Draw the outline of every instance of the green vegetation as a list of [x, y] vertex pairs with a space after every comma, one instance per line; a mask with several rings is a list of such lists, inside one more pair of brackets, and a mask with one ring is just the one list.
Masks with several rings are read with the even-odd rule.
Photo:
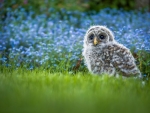
[[0, 72], [0, 113], [24, 113], [33, 112], [38, 113], [36, 112], [43, 113], [45, 112], [50, 113], [55, 113], [59, 112], [64, 113], [80, 113], [78, 112], [86, 113], [122, 113], [149, 113], [150, 111], [149, 107], [150, 103], [150, 81], [142, 81], [137, 79], [131, 78], [124, 79], [120, 77], [121, 78], [110, 77], [106, 75], [104, 76], [93, 76], [85, 71], [85, 73], [77, 72], [76, 74], [72, 74], [68, 72], [57, 73], [57, 72], [54, 73], [49, 70], [22, 70], [24, 69], [10, 70], [9, 68], [5, 69], [3, 68]]
[[127, 10], [136, 8], [135, 7], [135, 0], [112, 0], [114, 1], [110, 0], [8, 0], [4, 1], [2, 0], [1, 3], [3, 3], [2, 7], [10, 7], [15, 9], [19, 7], [23, 7], [27, 9], [29, 9], [31, 6], [31, 4], [33, 8], [38, 11], [43, 10], [47, 11], [47, 8], [51, 8], [52, 7], [56, 9], [64, 8], [68, 10], [76, 10], [85, 11], [94, 10], [99, 11], [101, 9], [105, 8], [109, 6], [111, 8], [115, 8], [119, 9], [120, 8], [129, 9]]
[[17, 9], [21, 7], [25, 8], [27, 12], [28, 11], [32, 10], [36, 12], [36, 14], [43, 13], [48, 13], [49, 9], [50, 8], [54, 8], [58, 10], [63, 9], [61, 8], [68, 10], [74, 10], [85, 11], [89, 11], [93, 10], [98, 11], [101, 9], [109, 7], [110, 8], [120, 9], [131, 10], [135, 9], [135, 4], [136, 6], [135, 0], [102, 0], [1, 0], [0, 3], [0, 10], [4, 10], [3, 14], [1, 15], [6, 14], [7, 7], [8, 8]]

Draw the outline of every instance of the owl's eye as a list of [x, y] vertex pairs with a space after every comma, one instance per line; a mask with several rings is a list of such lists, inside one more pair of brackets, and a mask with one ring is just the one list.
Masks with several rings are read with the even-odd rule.
[[93, 40], [94, 38], [94, 34], [91, 34], [89, 37], [90, 40]]
[[103, 35], [99, 35], [100, 40], [101, 39], [104, 39], [106, 37]]

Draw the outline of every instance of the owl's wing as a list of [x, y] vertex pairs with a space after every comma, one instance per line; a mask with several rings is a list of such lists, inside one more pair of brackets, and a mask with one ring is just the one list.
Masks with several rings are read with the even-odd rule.
[[120, 44], [114, 44], [113, 49], [113, 53], [114, 53], [112, 57], [112, 60], [113, 64], [115, 67], [122, 75], [127, 76], [131, 76], [135, 75], [134, 76], [138, 75], [141, 76], [141, 74], [135, 63], [135, 60], [131, 53], [127, 48]]

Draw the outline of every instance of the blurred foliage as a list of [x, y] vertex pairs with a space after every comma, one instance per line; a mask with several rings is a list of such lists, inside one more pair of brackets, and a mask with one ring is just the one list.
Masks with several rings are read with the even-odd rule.
[[112, 0], [114, 1], [110, 0], [89, 0], [89, 4], [90, 6], [89, 10], [94, 10], [99, 11], [99, 9], [106, 8], [107, 7], [119, 9], [122, 8], [126, 10], [129, 10], [134, 9], [135, 5], [135, 0]]
[[102, 0], [0, 0], [0, 13], [1, 17], [5, 18], [6, 12], [7, 12], [7, 8], [15, 9], [23, 7], [24, 9], [25, 7], [26, 12], [34, 11], [36, 13], [34, 14], [39, 14], [44, 13], [48, 15], [49, 15], [48, 13], [50, 9], [50, 8], [54, 8], [56, 11], [60, 11], [60, 9], [72, 10], [76, 10], [85, 12], [90, 11], [98, 11], [104, 8], [111, 8], [120, 9], [131, 10], [136, 8], [136, 0]]
[[0, 16], [1, 14], [0, 18], [5, 19], [6, 15], [6, 13], [8, 10], [8, 8], [13, 9], [13, 10], [23, 8], [28, 12], [34, 11], [36, 13], [34, 14], [39, 14], [44, 13], [48, 15], [50, 15], [49, 13], [49, 9], [50, 11], [53, 7], [55, 10], [55, 11], [59, 11], [60, 9], [73, 10], [85, 11], [87, 9], [84, 7], [84, 3], [81, 3], [81, 0], [76, 0], [78, 1], [74, 0], [0, 0]]
[[56, 9], [59, 9], [64, 8], [68, 10], [79, 10], [83, 11], [85, 8], [81, 6], [85, 4], [83, 4], [79, 3], [82, 1], [78, 0], [77, 1], [75, 0], [62, 0], [64, 1], [60, 0], [0, 0], [1, 5], [0, 8], [5, 10], [5, 8], [9, 8], [7, 7], [15, 9], [20, 7], [24, 7], [27, 11], [31, 9], [31, 6], [33, 10], [38, 13], [42, 12], [43, 14], [43, 11], [47, 11], [48, 9], [52, 7]]
[[45, 11], [45, 12], [50, 8], [52, 7], [58, 9], [65, 8], [67, 10], [74, 10], [87, 11], [92, 10], [99, 11], [100, 9], [108, 7], [113, 8], [118, 8], [116, 9], [122, 8], [127, 10], [134, 9], [135, 4], [135, 0], [103, 0], [0, 0], [0, 9], [4, 9], [9, 7], [15, 9], [19, 7], [23, 7], [27, 10], [30, 10], [32, 6], [34, 11], [35, 10], [38, 13]]

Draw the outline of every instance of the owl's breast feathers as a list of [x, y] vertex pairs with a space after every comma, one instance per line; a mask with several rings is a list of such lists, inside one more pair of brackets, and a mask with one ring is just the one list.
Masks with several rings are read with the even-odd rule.
[[116, 73], [116, 71], [121, 74], [125, 76], [141, 75], [141, 74], [135, 63], [135, 60], [132, 55], [129, 49], [128, 49], [124, 46], [116, 42], [112, 42], [114, 43], [109, 43], [105, 45], [99, 47], [86, 50], [86, 52], [84, 56], [86, 56], [85, 59], [87, 63], [89, 70], [90, 70], [94, 73], [98, 74], [105, 73], [112, 74]]
[[106, 51], [108, 50], [108, 52], [110, 56], [111, 60], [110, 58], [111, 61], [110, 61], [118, 72], [123, 75], [126, 76], [131, 76], [135, 75], [134, 76], [138, 75], [141, 76], [141, 74], [135, 63], [135, 60], [133, 56], [132, 55], [132, 54], [129, 49], [122, 45], [118, 43], [112, 43], [111, 45], [107, 45], [106, 48], [107, 48]]

